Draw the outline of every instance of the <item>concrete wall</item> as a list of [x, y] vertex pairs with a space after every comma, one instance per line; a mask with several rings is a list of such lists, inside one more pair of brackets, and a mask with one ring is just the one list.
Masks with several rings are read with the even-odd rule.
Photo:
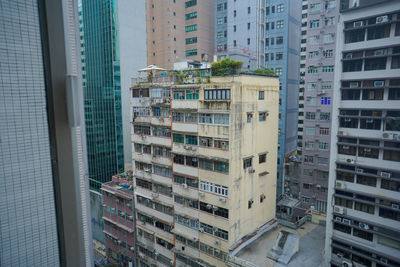
[[103, 232], [104, 228], [104, 220], [102, 219], [103, 213], [103, 202], [102, 195], [96, 191], [92, 190], [90, 190], [90, 203], [91, 215], [92, 235], [93, 239], [95, 239], [99, 241], [104, 244], [105, 244], [105, 236]]

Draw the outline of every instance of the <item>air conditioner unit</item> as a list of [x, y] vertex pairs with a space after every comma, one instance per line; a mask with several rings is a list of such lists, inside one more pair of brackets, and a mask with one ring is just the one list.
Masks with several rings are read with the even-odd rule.
[[334, 206], [334, 212], [340, 214], [344, 214], [345, 213], [345, 209], [342, 207], [338, 206]]
[[111, 208], [111, 211], [115, 211], [115, 208]]
[[184, 149], [189, 150], [191, 149], [191, 147], [186, 145], [184, 145]]
[[150, 173], [151, 173], [151, 169], [149, 169], [145, 168], [144, 171]]
[[226, 202], [226, 199], [223, 197], [219, 197], [219, 201], [222, 202]]
[[335, 187], [341, 189], [344, 188], [344, 183], [342, 182], [336, 181], [335, 185], [337, 186]]
[[335, 221], [340, 222], [342, 222], [342, 218], [340, 217], [335, 217]]
[[393, 202], [391, 206], [393, 207], [391, 208], [400, 209], [400, 205], [399, 204], [395, 204]]
[[156, 257], [160, 254], [158, 252], [154, 252], [154, 254]]
[[343, 218], [342, 222], [345, 224], [351, 225], [351, 220]]
[[158, 193], [153, 193], [152, 192], [151, 197], [154, 199], [158, 198], [159, 194], [158, 196]]
[[131, 207], [131, 204], [129, 203], [126, 204], [127, 207]]
[[212, 205], [211, 204], [207, 204], [206, 207], [207, 209], [211, 209], [212, 207]]
[[368, 224], [364, 223], [359, 223], [359, 227], [363, 229], [368, 230], [370, 229]]
[[117, 243], [120, 244], [122, 243], [121, 240], [117, 240]]
[[188, 189], [188, 186], [185, 182], [184, 184], [183, 182], [182, 187], [186, 189], [187, 187]]
[[141, 252], [139, 252], [139, 256], [142, 258], [146, 257], [145, 256], [145, 254]]
[[385, 264], [388, 264], [388, 260], [384, 258], [380, 258], [380, 261]]
[[221, 244], [220, 240], [215, 239], [214, 242], [215, 245], [220, 245]]
[[134, 247], [130, 247], [130, 250], [133, 251], [134, 251]]
[[348, 53], [345, 55], [345, 59], [351, 59], [352, 57], [352, 53]]
[[345, 122], [350, 122], [351, 120], [351, 118], [346, 117], [345, 120]]
[[383, 87], [384, 85], [384, 81], [374, 81], [374, 87]]
[[382, 138], [386, 139], [390, 138], [390, 134], [388, 133], [383, 133], [382, 136]]
[[357, 28], [355, 27], [361, 27], [365, 24], [364, 23], [363, 21], [357, 21], [353, 23], [353, 27]]
[[120, 216], [125, 216], [125, 214], [126, 213], [122, 212], [121, 211]]
[[373, 119], [366, 119], [366, 123], [373, 123]]
[[346, 259], [343, 259], [342, 262], [342, 267], [353, 267], [353, 265], [351, 261]]
[[248, 171], [250, 173], [255, 173], [255, 170], [253, 168], [249, 168]]
[[386, 51], [388, 50], [385, 49], [382, 49], [374, 51], [374, 55], [377, 56], [386, 55]]
[[376, 24], [385, 23], [389, 21], [389, 17], [386, 15], [384, 16], [380, 16], [376, 18]]
[[198, 192], [199, 196], [203, 197], [205, 194], [204, 192], [200, 191]]
[[199, 228], [199, 232], [203, 233], [204, 232], [204, 228]]
[[131, 220], [133, 220], [133, 216], [131, 216], [127, 217]]
[[380, 174], [381, 177], [386, 178], [390, 178], [391, 177], [391, 173], [381, 171]]
[[215, 212], [216, 211], [219, 209], [217, 206], [213, 206], [212, 208]]
[[349, 150], [351, 148], [349, 146], [345, 145], [343, 147], [344, 150]]
[[357, 82], [350, 82], [349, 86], [350, 85], [349, 87], [351, 88], [355, 88], [359, 87], [359, 83]]
[[349, 158], [345, 160], [347, 161], [345, 162], [353, 164], [355, 163], [355, 160]]
[[357, 168], [356, 171], [357, 174], [362, 174], [363, 173], [363, 169], [359, 168]]

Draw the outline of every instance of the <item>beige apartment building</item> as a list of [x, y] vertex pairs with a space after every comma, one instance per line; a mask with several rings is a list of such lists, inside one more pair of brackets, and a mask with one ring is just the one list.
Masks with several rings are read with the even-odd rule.
[[173, 69], [173, 62], [178, 62], [186, 59], [207, 61], [211, 62], [214, 54], [214, 0], [146, 0], [147, 57], [147, 61], [149, 65], [151, 64], [168, 69]]
[[208, 75], [208, 70], [201, 70], [198, 77], [193, 73], [183, 82], [179, 76], [152, 76], [153, 81], [134, 84], [132, 88], [132, 133], [134, 169], [137, 246], [139, 266], [226, 266], [228, 254], [242, 242], [243, 238], [257, 232], [260, 227], [275, 219], [276, 175], [278, 131], [279, 78], [248, 75], [204, 78]]

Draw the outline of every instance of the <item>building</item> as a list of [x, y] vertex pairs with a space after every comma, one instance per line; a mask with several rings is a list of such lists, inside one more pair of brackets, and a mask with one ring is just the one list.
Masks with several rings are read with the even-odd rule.
[[156, 264], [160, 266], [186, 266], [224, 266], [229, 251], [242, 242], [242, 238], [257, 231], [260, 227], [275, 218], [277, 144], [278, 132], [278, 121], [279, 83], [277, 78], [251, 75], [216, 77], [207, 78], [210, 74], [209, 69], [190, 70], [183, 77], [171, 72], [151, 75], [151, 84], [147, 79], [134, 81], [132, 89], [132, 132], [135, 186], [135, 206], [137, 225], [137, 243], [140, 266], [147, 264]]
[[144, 0], [131, 2], [127, 1], [108, 1], [82, 0], [80, 13], [81, 25], [81, 38], [84, 94], [85, 100], [85, 114], [89, 165], [90, 189], [100, 190], [101, 183], [110, 181], [113, 174], [123, 172], [125, 167], [131, 169], [131, 144], [129, 139], [122, 136], [130, 136], [129, 119], [129, 95], [130, 79], [134, 76], [137, 69], [145, 64], [146, 58], [144, 14], [145, 8]]
[[88, 187], [88, 182], [85, 176], [87, 170], [84, 123], [82, 119], [83, 103], [79, 57], [76, 52], [79, 46], [78, 25], [78, 13], [75, 1], [2, 1], [0, 11], [1, 38], [0, 51], [1, 64], [0, 71], [0, 137], [0, 216], [1, 220], [0, 233], [0, 266], [92, 266], [92, 255]]
[[279, 140], [277, 186], [277, 198], [283, 194], [283, 167], [289, 156], [296, 154], [297, 146], [298, 96], [299, 86], [300, 40], [301, 15], [299, 11], [302, 5], [297, 1], [276, 0], [260, 1], [250, 1], [218, 0], [216, 4], [216, 21], [215, 26], [216, 36], [217, 58], [223, 58], [227, 57], [237, 60], [244, 61], [242, 69], [246, 71], [252, 71], [260, 67], [269, 67], [280, 77], [280, 103]]
[[120, 174], [112, 177], [112, 181], [108, 182], [102, 184], [103, 201], [104, 211], [103, 217], [104, 221], [104, 232], [106, 236], [105, 241], [107, 259], [109, 262], [122, 263], [128, 266], [130, 262], [134, 262], [136, 258], [135, 251], [135, 239], [134, 208], [133, 178], [131, 172]]
[[302, 22], [302, 61], [301, 72], [304, 83], [302, 87], [303, 93], [303, 107], [301, 117], [301, 151], [301, 169], [299, 173], [299, 181], [300, 187], [299, 197], [304, 207], [311, 208], [326, 214], [329, 168], [329, 160], [333, 87], [335, 56], [335, 46], [336, 28], [338, 9], [337, 1], [318, 1], [307, 1], [303, 6], [303, 12], [306, 16]]
[[340, 19], [337, 30], [335, 69], [332, 124], [331, 146], [326, 245], [326, 265], [341, 266], [400, 266], [400, 232], [399, 227], [400, 215], [400, 174], [399, 170], [400, 162], [400, 130], [399, 123], [400, 115], [399, 80], [400, 24], [400, 3], [396, 1], [360, 1], [340, 1]]
[[146, 0], [147, 57], [147, 61], [148, 65], [156, 65], [163, 68], [172, 69], [174, 63], [185, 59], [206, 61], [211, 62], [214, 54], [214, 0], [176, 0], [172, 1], [158, 0]]
[[288, 162], [290, 156], [296, 154], [297, 146], [298, 99], [299, 89], [300, 38], [301, 14], [299, 11], [301, 8], [301, 1], [285, 1], [271, 0], [266, 2], [265, 11], [266, 16], [265, 25], [265, 33], [266, 31], [263, 53], [264, 66], [273, 69], [280, 79], [279, 122], [279, 137], [278, 160], [277, 187], [277, 197], [283, 195], [283, 169], [284, 163]]

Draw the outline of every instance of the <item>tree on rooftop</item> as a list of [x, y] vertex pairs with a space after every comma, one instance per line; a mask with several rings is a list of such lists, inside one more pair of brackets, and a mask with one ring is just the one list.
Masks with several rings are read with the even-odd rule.
[[213, 62], [211, 65], [212, 73], [213, 76], [220, 76], [233, 75], [238, 74], [242, 66], [243, 62], [230, 59], [231, 58], [226, 58], [217, 62]]
[[265, 67], [261, 67], [257, 69], [252, 73], [259, 75], [273, 76], [277, 76], [274, 71], [270, 68]]

